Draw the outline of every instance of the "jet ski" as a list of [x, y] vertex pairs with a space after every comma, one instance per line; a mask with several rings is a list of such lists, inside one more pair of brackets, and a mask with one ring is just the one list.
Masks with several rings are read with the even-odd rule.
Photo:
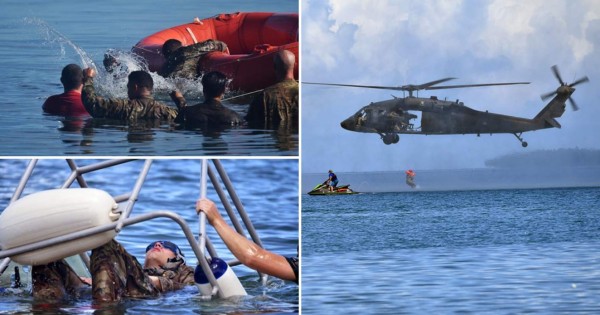
[[358, 192], [356, 192], [349, 188], [350, 185], [342, 185], [337, 187], [332, 191], [330, 191], [328, 185], [324, 183], [320, 184], [319, 184], [312, 189], [308, 194], [311, 195], [343, 195], [358, 194]]

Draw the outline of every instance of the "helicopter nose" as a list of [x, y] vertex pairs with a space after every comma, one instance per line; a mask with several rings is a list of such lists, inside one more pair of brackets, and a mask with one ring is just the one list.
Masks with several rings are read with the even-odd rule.
[[353, 115], [340, 123], [341, 127], [347, 130], [349, 130], [351, 131], [355, 129], [355, 123]]

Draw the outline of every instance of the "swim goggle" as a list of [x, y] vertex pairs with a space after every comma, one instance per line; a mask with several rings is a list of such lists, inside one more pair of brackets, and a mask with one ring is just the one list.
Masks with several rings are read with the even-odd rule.
[[184, 257], [184, 255], [181, 251], [179, 247], [175, 244], [169, 241], [156, 241], [149, 244], [146, 249], [146, 252], [150, 251], [157, 243], [161, 243], [162, 247], [170, 250], [175, 254]]

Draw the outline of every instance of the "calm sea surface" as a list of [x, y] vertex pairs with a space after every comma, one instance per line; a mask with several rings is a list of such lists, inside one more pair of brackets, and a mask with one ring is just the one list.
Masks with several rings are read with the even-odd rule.
[[[58, 305], [35, 304], [26, 290], [16, 294], [5, 291], [0, 294], [0, 314], [60, 313], [67, 314], [97, 313], [102, 314], [147, 314], [160, 312], [162, 314], [295, 313], [299, 311], [299, 290], [296, 284], [271, 277], [266, 286], [262, 285], [256, 272], [244, 266], [232, 267], [250, 296], [239, 301], [227, 301], [221, 300], [201, 301], [196, 287], [189, 287], [183, 290], [166, 294], [157, 299], [139, 300], [129, 300], [114, 306], [101, 309], [92, 309], [90, 296]], [[297, 160], [221, 160], [265, 248], [286, 256], [296, 256], [298, 244], [298, 164]], [[195, 202], [199, 195], [200, 160], [174, 160], [154, 160], [131, 216], [158, 210], [168, 210], [176, 212], [184, 218], [194, 233], [199, 231], [198, 219], [194, 209]], [[178, 225], [169, 219], [161, 218], [125, 227], [116, 239], [142, 263], [146, 245], [155, 240], [171, 240], [180, 245], [190, 266], [196, 266], [197, 260]], [[121, 195], [130, 192], [143, 165], [143, 161], [135, 161], [83, 175], [89, 186], [105, 190], [113, 196]], [[39, 160], [23, 195], [38, 191], [60, 187], [66, 180], [70, 172], [65, 160]], [[5, 209], [27, 164], [26, 160], [0, 160], [0, 209]], [[220, 256], [227, 260], [234, 258], [211, 227], [207, 226], [208, 235]], [[218, 197], [209, 183], [207, 196], [216, 201]], [[79, 166], [88, 165], [98, 160], [75, 160]], [[71, 187], [78, 187], [76, 182]]]
[[[139, 40], [160, 30], [192, 21], [194, 17], [205, 18], [221, 13], [244, 12], [298, 12], [298, 1], [280, 1], [272, 0], [250, 1], [160, 1], [153, 0], [141, 2], [112, 0], [100, 2], [78, 1], [21, 1], [9, 0], [3, 2], [0, 14], [0, 78], [2, 85], [0, 92], [0, 155], [9, 156], [99, 155], [108, 156], [141, 155], [175, 155], [179, 156], [206, 155], [256, 155], [261, 156], [298, 155], [298, 133], [240, 127], [213, 133], [174, 130], [168, 126], [128, 126], [119, 122], [100, 120], [66, 120], [56, 116], [43, 115], [41, 107], [47, 96], [62, 93], [60, 73], [65, 64], [76, 63], [84, 66], [97, 65], [100, 69], [96, 85], [105, 96], [126, 97], [126, 77], [115, 81], [103, 75], [102, 58], [108, 49], [126, 54]], [[192, 104], [200, 101], [200, 85], [196, 82], [171, 82], [155, 76], [156, 97], [170, 103], [167, 92], [177, 86]], [[244, 115], [248, 105], [225, 103]], [[132, 70], [137, 69], [133, 64], [128, 63]]]
[[377, 193], [342, 196], [302, 196], [302, 314], [338, 314], [341, 310], [348, 314], [439, 314], [455, 313], [478, 314], [570, 314], [574, 313], [593, 314], [600, 312], [600, 188], [551, 189], [389, 193]]

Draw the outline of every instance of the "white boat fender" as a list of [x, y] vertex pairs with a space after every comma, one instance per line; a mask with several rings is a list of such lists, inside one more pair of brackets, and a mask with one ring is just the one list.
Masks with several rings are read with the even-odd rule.
[[[99, 226], [112, 223], [118, 219], [120, 214], [112, 212], [119, 206], [108, 193], [102, 190], [90, 188], [71, 188], [69, 189], [53, 189], [30, 194], [10, 204], [0, 215], [0, 248], [5, 250], [29, 244]], [[105, 232], [51, 246], [30, 252], [10, 257], [15, 262], [25, 265], [37, 265], [44, 264], [93, 249], [106, 243], [116, 236], [116, 231], [113, 229]]]
[[[245, 296], [247, 293], [232, 269], [225, 261], [214, 256], [209, 263], [211, 270], [217, 281], [219, 288], [223, 292], [223, 297], [228, 298], [234, 296]], [[200, 291], [203, 296], [210, 296], [212, 292], [212, 286], [202, 268], [201, 265], [197, 265], [195, 270], [194, 279], [197, 284]]]

